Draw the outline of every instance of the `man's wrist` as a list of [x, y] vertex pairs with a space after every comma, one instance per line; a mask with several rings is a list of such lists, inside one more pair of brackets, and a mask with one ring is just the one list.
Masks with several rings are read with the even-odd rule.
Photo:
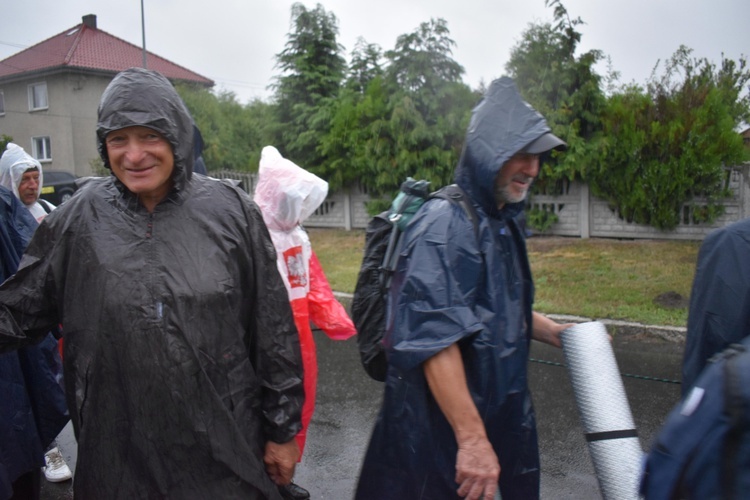
[[471, 444], [488, 440], [487, 435], [483, 424], [480, 421], [479, 423], [467, 428], [455, 429], [454, 431], [458, 446]]

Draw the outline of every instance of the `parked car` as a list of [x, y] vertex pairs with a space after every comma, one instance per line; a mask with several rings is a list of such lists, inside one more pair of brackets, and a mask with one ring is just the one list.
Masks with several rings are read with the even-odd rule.
[[57, 206], [69, 199], [77, 189], [76, 181], [77, 177], [70, 172], [58, 170], [45, 170], [43, 172], [43, 184], [41, 198]]

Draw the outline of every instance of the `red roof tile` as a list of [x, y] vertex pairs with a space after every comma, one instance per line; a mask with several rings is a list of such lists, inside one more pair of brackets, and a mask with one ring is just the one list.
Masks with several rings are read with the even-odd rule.
[[[65, 68], [102, 71], [115, 73], [131, 67], [142, 66], [142, 49], [137, 46], [105, 32], [82, 23], [5, 59], [0, 62], [0, 78], [48, 69], [61, 69]], [[213, 87], [214, 82], [203, 76], [147, 51], [147, 68], [158, 71], [168, 78], [194, 82]]]

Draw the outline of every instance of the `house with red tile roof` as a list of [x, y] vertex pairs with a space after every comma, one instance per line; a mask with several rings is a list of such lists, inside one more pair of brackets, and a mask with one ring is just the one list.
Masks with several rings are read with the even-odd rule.
[[[96, 15], [83, 15], [82, 23], [0, 61], [0, 135], [9, 136], [43, 164], [45, 169], [66, 170], [79, 176], [92, 175], [92, 162], [99, 158], [95, 137], [97, 107], [104, 89], [117, 73], [130, 67], [143, 66], [144, 58], [143, 49], [97, 28]], [[212, 80], [150, 52], [146, 52], [146, 67], [161, 72], [174, 83], [184, 83], [210, 88], [215, 84]]]

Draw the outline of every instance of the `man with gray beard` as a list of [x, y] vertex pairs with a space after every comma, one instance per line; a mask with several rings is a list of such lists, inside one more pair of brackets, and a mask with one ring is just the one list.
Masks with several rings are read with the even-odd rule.
[[539, 498], [539, 464], [535, 419], [527, 382], [527, 360], [531, 338], [560, 347], [559, 333], [569, 325], [561, 325], [532, 311], [534, 290], [524, 239], [518, 218], [523, 212], [525, 197], [540, 168], [540, 156], [566, 145], [552, 133], [544, 118], [521, 98], [512, 79], [495, 80], [473, 112], [455, 179], [473, 205], [477, 218], [476, 227], [460, 204], [437, 198], [426, 201], [406, 229], [399, 259], [390, 290], [387, 326], [384, 343], [389, 363], [384, 399], [364, 462], [356, 494], [358, 500], [392, 498], [493, 498], [498, 488], [504, 500]]

